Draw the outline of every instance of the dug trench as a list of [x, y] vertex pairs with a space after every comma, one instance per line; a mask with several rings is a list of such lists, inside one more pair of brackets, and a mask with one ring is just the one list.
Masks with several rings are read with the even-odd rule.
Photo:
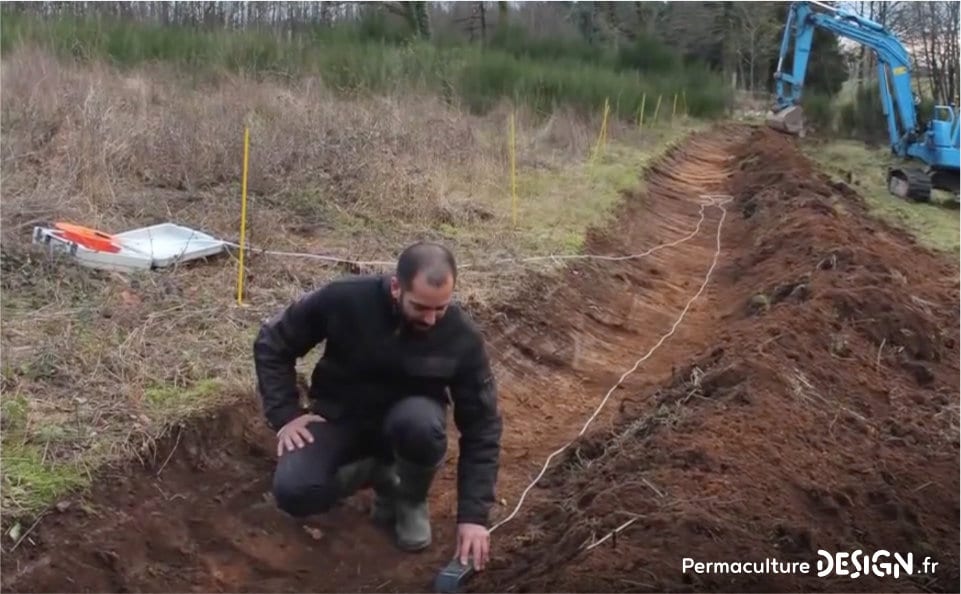
[[[868, 218], [859, 196], [817, 173], [788, 139], [768, 130], [724, 125], [689, 138], [647, 169], [644, 188], [625, 196], [613, 225], [589, 233], [588, 254], [647, 254], [619, 261], [574, 260], [559, 277], [533, 277], [528, 286], [494, 309], [473, 312], [485, 331], [498, 379], [505, 432], [494, 522], [508, 518], [551, 452], [571, 441], [621, 374], [650, 353], [612, 396], [587, 433], [556, 459], [511, 520], [492, 533], [493, 565], [469, 585], [477, 591], [793, 590], [958, 590], [958, 271], [953, 262], [920, 247], [903, 233]], [[143, 456], [144, 463], [105, 472], [91, 492], [41, 517], [17, 549], [2, 556], [4, 591], [423, 591], [453, 552], [457, 438], [451, 426], [449, 459], [431, 494], [435, 545], [420, 555], [401, 554], [365, 519], [370, 493], [361, 493], [327, 516], [300, 523], [278, 512], [269, 497], [274, 448], [253, 394], [243, 394], [234, 407], [185, 425]], [[683, 556], [701, 561], [816, 560], [816, 550], [849, 551], [859, 549], [910, 552], [939, 561], [935, 574], [902, 578], [819, 578], [815, 575], [707, 575], [681, 571]], [[729, 194], [734, 200], [722, 206], [703, 206], [705, 195]], [[633, 523], [596, 548], [585, 548], [628, 520]]]

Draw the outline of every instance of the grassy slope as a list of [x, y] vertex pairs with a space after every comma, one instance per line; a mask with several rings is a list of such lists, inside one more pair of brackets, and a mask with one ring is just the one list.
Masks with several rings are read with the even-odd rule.
[[[3, 516], [32, 514], [88, 483], [98, 465], [131, 456], [152, 457], [151, 442], [179, 419], [230, 398], [252, 398], [251, 342], [259, 321], [308, 288], [341, 271], [309, 261], [250, 256], [246, 309], [234, 305], [235, 260], [227, 257], [176, 270], [129, 276], [90, 271], [25, 250], [34, 218], [69, 220], [115, 231], [169, 219], [235, 240], [238, 160], [236, 126], [246, 115], [253, 124], [250, 225], [253, 244], [280, 249], [390, 261], [405, 243], [422, 236], [443, 239], [456, 248], [462, 262], [484, 261], [496, 256], [576, 253], [587, 226], [602, 223], [624, 188], [634, 187], [644, 162], [694, 126], [683, 122], [646, 127], [642, 134], [629, 125], [612, 123], [605, 151], [592, 167], [586, 161], [600, 122], [562, 114], [545, 124], [518, 113], [518, 226], [512, 229], [503, 111], [479, 118], [421, 98], [334, 100], [264, 82], [228, 81], [226, 88], [185, 89], [155, 73], [117, 73], [108, 69], [67, 66], [30, 54], [19, 65], [4, 57], [4, 219], [2, 373]], [[484, 302], [524, 275], [518, 270], [465, 274], [462, 291]], [[41, 86], [32, 77], [39, 67], [46, 74]]]
[[872, 149], [857, 141], [838, 140], [822, 144], [807, 143], [804, 147], [808, 154], [828, 172], [841, 178], [850, 172], [860, 192], [877, 215], [910, 231], [925, 245], [950, 253], [958, 254], [961, 247], [959, 240], [959, 214], [957, 209], [950, 206], [952, 199], [950, 195], [936, 190], [932, 195], [932, 202], [928, 204], [901, 201], [889, 194], [886, 185], [886, 166], [894, 160], [888, 151], [882, 148]]
[[[685, 121], [674, 126], [666, 125], [651, 129], [626, 141], [610, 141], [592, 164], [589, 159], [570, 167], [548, 169], [528, 167], [518, 171], [517, 188], [517, 217], [516, 238], [520, 253], [531, 254], [562, 253], [575, 253], [581, 250], [585, 230], [589, 227], [605, 225], [621, 195], [621, 190], [634, 188], [639, 184], [638, 176], [651, 158], [663, 150], [668, 144], [699, 127], [699, 122]], [[508, 206], [506, 198], [500, 205], [506, 212]]]

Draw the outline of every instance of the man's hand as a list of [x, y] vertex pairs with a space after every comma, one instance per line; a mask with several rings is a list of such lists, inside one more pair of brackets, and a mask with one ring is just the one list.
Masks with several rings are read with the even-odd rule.
[[487, 528], [481, 525], [468, 523], [462, 523], [457, 526], [457, 556], [461, 564], [466, 565], [472, 558], [475, 571], [482, 571], [489, 560], [490, 549], [489, 542], [489, 532]]
[[304, 414], [290, 421], [279, 430], [277, 434], [278, 439], [277, 452], [278, 457], [282, 455], [284, 450], [291, 451], [302, 448], [308, 443], [312, 443], [314, 439], [307, 426], [310, 422], [327, 422], [324, 418], [315, 414]]

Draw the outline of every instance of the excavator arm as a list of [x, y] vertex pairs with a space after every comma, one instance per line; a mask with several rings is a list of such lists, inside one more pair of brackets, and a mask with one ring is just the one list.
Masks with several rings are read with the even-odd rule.
[[[768, 125], [784, 132], [803, 135], [804, 127], [801, 99], [815, 28], [821, 28], [870, 48], [877, 58], [881, 102], [892, 152], [902, 159], [911, 158], [919, 160], [929, 167], [929, 171], [908, 167], [889, 170], [889, 188], [895, 195], [916, 200], [929, 200], [933, 181], [947, 180], [950, 185], [936, 184], [957, 194], [959, 163], [959, 117], [950, 106], [936, 106], [934, 115], [926, 128], [922, 128], [916, 109], [912, 88], [910, 55], [898, 38], [880, 24], [849, 11], [840, 9], [816, 1], [791, 3], [782, 40], [775, 78], [775, 109], [768, 119]], [[793, 50], [790, 70], [785, 70], [785, 60], [791, 50], [793, 40]], [[939, 114], [946, 114], [947, 119], [938, 119]]]
[[[799, 107], [815, 29], [819, 27], [862, 44], [869, 48], [877, 55], [882, 104], [887, 120], [889, 140], [894, 151], [902, 156], [906, 156], [906, 147], [918, 133], [918, 119], [913, 100], [910, 72], [910, 56], [899, 40], [879, 24], [849, 11], [839, 9], [817, 2], [794, 2], [791, 6], [781, 44], [777, 70], [775, 74], [776, 88], [775, 110], [779, 113], [794, 107]], [[786, 73], [783, 68], [793, 39], [794, 44], [791, 71]], [[824, 8], [829, 12], [814, 12], [812, 5]]]

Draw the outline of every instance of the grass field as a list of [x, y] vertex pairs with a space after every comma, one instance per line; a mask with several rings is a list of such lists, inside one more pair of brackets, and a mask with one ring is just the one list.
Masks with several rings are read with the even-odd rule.
[[916, 203], [899, 200], [888, 192], [886, 182], [886, 167], [896, 161], [885, 148], [873, 149], [858, 141], [837, 140], [821, 144], [808, 143], [801, 146], [826, 171], [839, 177], [843, 177], [850, 173], [856, 189], [865, 199], [875, 214], [910, 231], [925, 245], [945, 252], [957, 254], [961, 248], [959, 240], [959, 210], [952, 205], [953, 199], [949, 193], [933, 190], [931, 203]]

